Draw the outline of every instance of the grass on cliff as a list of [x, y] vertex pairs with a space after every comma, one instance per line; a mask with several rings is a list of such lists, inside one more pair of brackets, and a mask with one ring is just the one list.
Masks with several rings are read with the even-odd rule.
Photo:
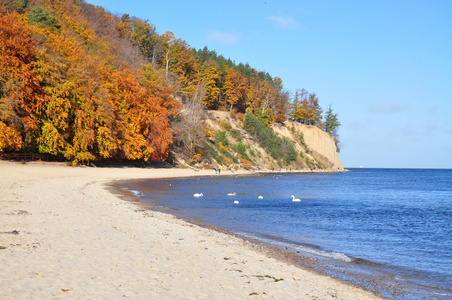
[[278, 136], [274, 131], [270, 128], [265, 127], [263, 123], [253, 115], [247, 113], [245, 116], [244, 125], [244, 129], [254, 136], [263, 149], [279, 162], [278, 165], [283, 165], [283, 163], [287, 165], [296, 160], [297, 156], [297, 153], [294, 146], [292, 142], [287, 139], [288, 138]]

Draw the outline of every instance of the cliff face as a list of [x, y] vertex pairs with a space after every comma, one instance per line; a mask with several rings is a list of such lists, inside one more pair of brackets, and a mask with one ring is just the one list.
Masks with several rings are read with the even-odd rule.
[[[300, 141], [301, 135], [304, 140], [305, 150], [306, 154], [317, 160], [321, 161], [327, 165], [327, 169], [338, 170], [344, 170], [343, 164], [339, 158], [336, 147], [334, 137], [328, 133], [314, 126], [304, 125], [296, 122], [286, 121], [284, 126], [276, 125], [272, 128], [280, 134], [289, 138], [298, 144], [303, 145], [303, 141]], [[294, 132], [299, 134], [294, 134]]]
[[331, 135], [323, 131], [316, 127], [312, 126], [305, 126], [300, 124], [302, 128], [303, 133], [306, 143], [310, 148], [326, 157], [333, 165], [331, 168], [333, 169], [344, 170], [343, 164], [339, 158], [338, 155], [334, 139]]
[[178, 156], [178, 163], [182, 165], [190, 165], [201, 168], [241, 169], [280, 170], [288, 169], [297, 170], [315, 169], [320, 170], [343, 171], [343, 165], [338, 156], [334, 138], [329, 134], [316, 127], [288, 121], [283, 124], [273, 124], [271, 130], [284, 140], [280, 149], [271, 149], [282, 153], [278, 158], [261, 144], [256, 135], [244, 129], [244, 118], [233, 118], [228, 112], [220, 111], [208, 111], [204, 119], [203, 124], [198, 127], [204, 127], [206, 131], [211, 132], [210, 137], [204, 147], [204, 156], [195, 163], [188, 157]]

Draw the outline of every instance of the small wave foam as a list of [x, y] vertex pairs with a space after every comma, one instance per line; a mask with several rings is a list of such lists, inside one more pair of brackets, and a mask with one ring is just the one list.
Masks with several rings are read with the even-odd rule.
[[330, 258], [341, 261], [346, 262], [352, 262], [355, 260], [343, 253], [331, 251], [326, 251], [324, 250], [301, 246], [296, 246], [295, 249], [301, 251], [313, 254], [319, 256]]
[[306, 246], [296, 245], [267, 238], [257, 236], [252, 234], [240, 232], [239, 234], [245, 237], [255, 239], [284, 248], [291, 248], [296, 252], [300, 251], [311, 254], [324, 257], [330, 258], [341, 261], [346, 262], [352, 262], [355, 260], [351, 257], [350, 257], [343, 253], [323, 250], [314, 245], [310, 246]]
[[432, 292], [433, 295], [441, 296], [445, 296], [450, 297], [452, 296], [452, 294], [444, 293], [442, 293]]
[[133, 190], [129, 191], [134, 195], [138, 197], [140, 197], [144, 196], [144, 193], [143, 193], [139, 191]]
[[139, 191], [126, 188], [123, 188], [123, 190], [128, 192], [132, 194], [137, 197], [140, 197], [144, 196], [144, 193], [143, 193]]

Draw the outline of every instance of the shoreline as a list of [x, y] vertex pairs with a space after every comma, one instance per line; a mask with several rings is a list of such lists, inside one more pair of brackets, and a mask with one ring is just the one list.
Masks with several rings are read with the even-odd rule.
[[[195, 173], [192, 169], [75, 168], [53, 163], [29, 163], [25, 164], [0, 161], [0, 215], [0, 262], [5, 270], [0, 276], [0, 298], [7, 299], [66, 297], [73, 299], [110, 298], [221, 299], [268, 299], [273, 297], [280, 299], [383, 299], [372, 293], [347, 283], [297, 267], [283, 259], [274, 257], [253, 247], [245, 240], [229, 234], [195, 225], [174, 216], [141, 208], [134, 202], [126, 201], [107, 190], [106, 185], [117, 180], [210, 176], [213, 171], [201, 170]], [[233, 175], [248, 175], [249, 172], [234, 172]]]
[[[123, 185], [137, 180], [123, 180], [107, 184], [108, 188], [119, 197], [136, 205], [145, 209], [161, 213], [167, 214], [191, 224], [237, 238], [242, 240], [246, 246], [278, 260], [310, 272], [330, 277], [355, 287], [370, 291], [374, 294], [384, 299], [395, 299], [404, 297], [410, 295], [406, 286], [392, 280], [396, 275], [392, 274], [391, 276], [383, 269], [377, 270], [376, 266], [383, 266], [374, 262], [357, 259], [356, 262], [350, 261], [342, 261], [333, 258], [300, 250], [290, 244], [279, 244], [277, 240], [263, 239], [258, 236], [249, 235], [245, 235], [214, 225], [196, 219], [192, 219], [181, 216], [164, 208], [159, 208], [150, 203], [143, 201], [140, 195], [135, 194], [128, 189], [123, 189]], [[268, 173], [262, 172], [257, 174], [242, 174], [239, 176], [255, 176], [276, 174], [273, 172]], [[317, 245], [302, 245], [317, 248]], [[170, 179], [184, 179], [179, 177]], [[288, 174], [278, 172], [277, 174]], [[293, 172], [294, 175], [300, 172]], [[312, 172], [302, 172], [303, 173], [314, 173]], [[409, 299], [417, 299], [412, 297]]]

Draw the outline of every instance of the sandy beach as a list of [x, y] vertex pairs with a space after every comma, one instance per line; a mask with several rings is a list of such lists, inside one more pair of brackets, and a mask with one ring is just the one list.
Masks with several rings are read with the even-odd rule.
[[168, 169], [113, 168], [70, 167], [60, 163], [20, 163], [0, 161], [0, 299], [274, 299], [381, 299], [373, 294], [335, 279], [296, 267], [284, 261], [279, 261], [251, 247], [248, 242], [234, 236], [197, 226], [169, 215], [149, 210], [114, 195], [106, 188], [106, 184], [114, 180], [212, 175], [214, 170]]

